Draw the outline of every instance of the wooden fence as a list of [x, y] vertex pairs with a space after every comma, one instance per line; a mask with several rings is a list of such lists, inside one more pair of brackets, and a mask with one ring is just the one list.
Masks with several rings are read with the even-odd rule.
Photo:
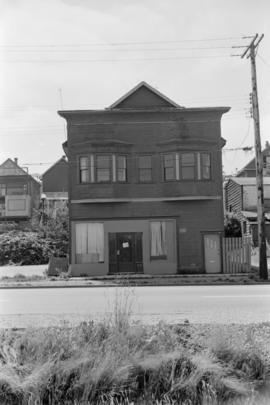
[[250, 237], [242, 237], [238, 238], [223, 238], [222, 244], [223, 260], [223, 272], [228, 274], [245, 273], [250, 272], [251, 266], [251, 246], [252, 242]]

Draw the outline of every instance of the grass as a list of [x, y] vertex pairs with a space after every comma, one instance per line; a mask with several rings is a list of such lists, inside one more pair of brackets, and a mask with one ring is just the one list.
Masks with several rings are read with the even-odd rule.
[[123, 295], [117, 290], [115, 299], [111, 306], [110, 315], [102, 322], [84, 322], [76, 327], [63, 326], [39, 329], [11, 330], [2, 330], [0, 334], [0, 404], [44, 405], [115, 404], [167, 405], [171, 404], [194, 405], [265, 405], [270, 402], [270, 396], [267, 396], [270, 368], [270, 351], [269, 346], [270, 324], [242, 326], [231, 325], [227, 326], [193, 325], [188, 323], [176, 325], [161, 323], [151, 326], [131, 322], [132, 294]]
[[46, 279], [46, 275], [44, 274], [43, 276], [39, 275], [33, 275], [27, 276], [23, 274], [19, 273], [18, 273], [13, 276], [4, 276], [0, 278], [0, 281], [3, 282], [27, 282], [44, 280]]

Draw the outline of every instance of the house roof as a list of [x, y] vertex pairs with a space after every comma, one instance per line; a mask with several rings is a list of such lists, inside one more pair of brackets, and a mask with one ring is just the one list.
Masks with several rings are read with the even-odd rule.
[[[231, 180], [240, 185], [256, 185], [256, 177], [232, 177], [228, 180]], [[270, 185], [270, 177], [264, 177], [263, 182], [266, 185]]]
[[7, 160], [3, 162], [0, 166], [0, 176], [24, 175], [28, 175], [28, 173], [23, 169], [15, 162], [12, 159], [8, 158]]
[[153, 87], [144, 81], [142, 81], [137, 85], [117, 100], [111, 105], [107, 108], [110, 109], [120, 107], [121, 104], [129, 98], [131, 98], [134, 94], [139, 92], [143, 88], [147, 89], [150, 93], [154, 94], [159, 99], [165, 103], [164, 107], [184, 108], [179, 105], [173, 101]]
[[58, 160], [51, 166], [42, 174], [42, 177], [48, 172], [55, 166], [61, 162], [65, 162], [65, 164], [68, 164], [65, 156], [63, 156]]
[[14, 161], [12, 159], [8, 158], [7, 160], [3, 162], [0, 166], [0, 176], [28, 176], [40, 186], [40, 182], [32, 176], [25, 170], [21, 167]]
[[[245, 171], [251, 171], [256, 170], [256, 168], [255, 157], [253, 157], [243, 168], [238, 171], [237, 176], [241, 177], [241, 173]], [[269, 155], [270, 151], [270, 145], [268, 141], [267, 140], [265, 148], [262, 151], [262, 156]]]

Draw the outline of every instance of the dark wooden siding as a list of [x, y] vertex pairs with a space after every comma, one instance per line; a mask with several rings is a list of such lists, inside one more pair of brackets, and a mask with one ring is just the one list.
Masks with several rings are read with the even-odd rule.
[[[114, 114], [110, 112], [79, 117], [69, 123], [69, 135], [68, 142], [69, 146], [68, 157], [70, 164], [71, 200], [77, 199], [94, 198], [144, 197], [199, 195], [222, 195], [222, 181], [220, 140], [220, 123], [216, 113], [193, 113], [185, 114], [180, 111], [175, 113], [167, 112], [151, 113], [142, 112], [134, 114], [128, 113], [120, 113]], [[208, 151], [211, 155], [212, 166], [211, 171], [212, 176], [210, 181], [178, 181], [165, 183], [162, 178], [162, 172], [161, 157], [162, 153], [171, 151], [202, 151]], [[124, 184], [79, 184], [79, 157], [91, 153], [105, 153], [126, 154], [128, 158], [128, 182]], [[147, 185], [138, 183], [136, 167], [136, 157], [143, 153], [151, 154], [153, 158], [153, 182]]]
[[42, 178], [43, 187], [43, 191], [44, 193], [49, 192], [67, 192], [68, 190], [68, 165], [67, 161], [63, 158], [45, 172]]

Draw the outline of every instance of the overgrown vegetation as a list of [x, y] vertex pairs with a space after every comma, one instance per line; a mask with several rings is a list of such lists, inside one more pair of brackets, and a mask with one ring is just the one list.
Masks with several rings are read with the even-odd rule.
[[265, 339], [269, 339], [270, 325], [242, 327], [232, 326], [227, 327], [183, 324], [174, 326], [161, 323], [154, 326], [146, 326], [140, 323], [130, 323], [128, 305], [123, 312], [121, 306], [117, 305], [109, 320], [99, 323], [85, 322], [76, 327], [37, 329], [29, 329], [22, 331], [1, 331], [0, 360], [1, 364], [0, 381], [0, 403], [37, 405], [56, 404], [151, 404], [214, 405], [223, 404], [232, 405], [233, 403], [255, 405], [267, 403], [259, 401], [257, 389], [266, 385], [269, 377], [269, 353], [266, 349]]
[[0, 265], [15, 264], [24, 265], [47, 264], [51, 255], [59, 256], [66, 255], [68, 251], [68, 241], [69, 237], [68, 228], [68, 216], [67, 209], [62, 209], [57, 212], [56, 218], [48, 218], [41, 222], [38, 214], [34, 217], [33, 222], [30, 227], [25, 230], [20, 231], [16, 230], [11, 231], [0, 234]]
[[241, 224], [239, 220], [231, 213], [227, 213], [225, 217], [224, 226], [224, 231], [225, 237], [241, 237], [242, 235]]

